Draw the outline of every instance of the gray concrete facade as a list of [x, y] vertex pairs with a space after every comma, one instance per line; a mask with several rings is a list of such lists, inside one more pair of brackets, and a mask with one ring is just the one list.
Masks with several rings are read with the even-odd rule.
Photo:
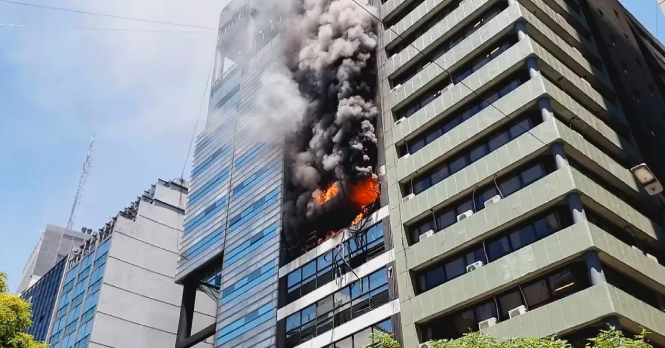
[[[380, 7], [381, 28], [378, 57], [387, 186], [395, 261], [395, 272], [398, 282], [403, 347], [413, 348], [427, 340], [423, 327], [520, 286], [574, 261], [586, 265], [588, 272], [588, 287], [525, 312], [513, 318], [499, 318], [484, 331], [499, 337], [564, 335], [617, 316], [621, 328], [638, 333], [643, 326], [652, 332], [652, 341], [665, 344], [665, 317], [661, 310], [610, 284], [603, 271], [604, 266], [628, 275], [662, 300], [665, 289], [665, 266], [640, 243], [662, 251], [663, 222], [657, 206], [636, 181], [628, 168], [642, 161], [622, 107], [591, 32], [584, 7], [573, 7], [585, 0], [465, 0], [387, 0]], [[563, 209], [571, 224], [545, 237], [426, 290], [419, 289], [419, 276], [431, 268], [465, 254], [472, 246], [484, 243], [552, 209]], [[450, 163], [531, 112], [539, 115], [537, 124], [494, 149], [490, 148], [483, 156], [467, 161], [466, 165], [416, 193], [413, 183], [445, 163]], [[495, 184], [501, 199], [483, 209], [474, 205], [470, 215], [441, 229], [435, 219], [433, 233], [426, 242], [413, 240], [411, 230], [468, 196], [475, 203], [476, 191]], [[542, 160], [553, 163], [550, 173], [504, 197], [496, 181], [515, 173], [529, 163]], [[519, 85], [442, 132], [431, 132], [484, 98], [521, 71], [526, 76]], [[608, 231], [587, 219], [588, 209], [619, 228]], [[412, 152], [409, 146], [421, 140], [427, 142]], [[492, 16], [481, 19], [492, 8], [500, 9]], [[642, 242], [627, 243], [624, 235]], [[495, 54], [507, 39], [508, 47]]]
[[90, 238], [89, 233], [80, 232], [49, 224], [47, 224], [34, 250], [25, 266], [21, 276], [21, 280], [15, 293], [21, 293], [34, 284], [60, 261], [68, 255], [74, 249]]
[[[175, 269], [178, 259], [178, 243], [181, 237], [187, 190], [186, 183], [179, 180], [160, 181], [147, 191], [132, 205], [110, 220], [108, 224], [95, 234], [92, 241], [70, 255], [66, 275], [60, 290], [60, 301], [56, 307], [62, 309], [54, 312], [53, 325], [50, 331], [50, 343], [55, 347], [65, 347], [65, 343], [76, 342], [77, 347], [149, 348], [156, 347], [172, 347], [175, 343], [182, 287], [174, 283]], [[216, 302], [200, 292], [193, 324], [195, 328], [202, 328], [215, 322], [216, 312]], [[72, 321], [76, 328], [58, 324], [60, 318], [70, 318], [72, 312], [82, 314], [80, 319]], [[75, 299], [79, 283], [85, 290], [81, 291], [85, 301]], [[90, 275], [86, 277], [84, 271], [93, 263], [87, 259], [94, 260]], [[201, 342], [195, 347], [211, 347], [211, 342]], [[67, 293], [71, 288], [74, 283], [74, 301]], [[68, 275], [79, 273], [78, 277]], [[78, 306], [85, 306], [81, 311]]]

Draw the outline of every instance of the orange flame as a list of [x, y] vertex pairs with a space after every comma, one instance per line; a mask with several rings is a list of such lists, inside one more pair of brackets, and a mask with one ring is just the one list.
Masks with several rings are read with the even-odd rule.
[[314, 196], [314, 200], [319, 206], [328, 201], [334, 197], [338, 194], [340, 190], [339, 186], [337, 182], [335, 182], [329, 187], [325, 190], [319, 194]]
[[357, 224], [366, 216], [368, 212], [368, 208], [367, 207], [363, 207], [362, 211], [357, 215], [351, 223], [350, 226], [352, 226]]
[[349, 183], [347, 192], [350, 200], [359, 207], [364, 207], [373, 202], [378, 198], [380, 192], [380, 188], [378, 178], [372, 177], [354, 184]]

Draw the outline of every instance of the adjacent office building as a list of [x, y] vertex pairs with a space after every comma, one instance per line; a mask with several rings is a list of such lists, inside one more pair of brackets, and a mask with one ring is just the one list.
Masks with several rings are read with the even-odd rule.
[[[48, 343], [55, 348], [111, 347], [118, 348], [147, 348], [172, 346], [175, 342], [179, 304], [182, 288], [174, 283], [177, 246], [181, 236], [187, 185], [181, 179], [169, 181], [159, 181], [129, 206], [115, 216], [89, 240], [69, 254], [50, 326]], [[197, 329], [214, 323], [215, 303], [202, 295], [193, 317], [193, 324]], [[196, 347], [209, 347], [210, 343], [202, 342]]]
[[78, 247], [91, 237], [91, 230], [84, 228], [79, 232], [48, 224], [40, 237], [36, 247], [24, 268], [20, 283], [17, 291], [23, 299], [31, 303], [32, 307], [32, 325], [28, 328], [27, 333], [31, 334], [39, 341], [45, 341], [53, 309], [55, 305], [57, 292], [63, 275], [67, 256], [73, 249]]
[[66, 265], [66, 257], [61, 260], [33, 285], [20, 294], [21, 298], [30, 303], [32, 311], [32, 324], [25, 332], [34, 336], [35, 340], [43, 342], [48, 338], [47, 333], [51, 320], [53, 309], [56, 303], [58, 291]]
[[609, 322], [633, 334], [646, 327], [654, 344], [665, 344], [663, 229], [662, 207], [646, 193], [628, 169], [645, 160], [663, 178], [655, 146], [660, 125], [649, 128], [643, 125], [662, 122], [663, 89], [652, 77], [663, 47], [636, 23], [616, 1], [574, 0], [481, 0], [449, 1], [387, 0], [381, 6], [380, 77], [390, 217], [399, 289], [402, 343], [408, 348], [435, 339], [460, 337], [464, 332], [480, 330], [501, 337], [521, 335], [545, 337], [554, 333], [583, 345], [584, 339]]
[[[545, 337], [556, 333], [578, 346], [608, 323], [634, 334], [647, 327], [653, 344], [665, 346], [665, 264], [662, 205], [646, 193], [629, 169], [645, 161], [661, 179], [665, 178], [657, 157], [660, 128], [646, 126], [660, 120], [665, 84], [651, 78], [664, 61], [665, 51], [616, 1], [574, 0], [387, 0], [376, 4], [380, 20], [377, 53], [380, 117], [377, 121], [381, 196], [370, 217], [327, 239], [287, 247], [282, 234], [283, 150], [247, 137], [245, 115], [251, 110], [262, 69], [277, 56], [280, 42], [279, 21], [259, 22], [251, 6], [227, 6], [221, 15], [217, 62], [207, 126], [197, 142], [176, 282], [184, 286], [176, 347], [187, 348], [207, 337], [213, 337], [215, 347], [269, 347], [290, 348], [359, 347], [369, 342], [371, 332], [390, 332], [408, 348], [436, 339], [460, 337], [464, 332], [481, 330], [499, 337], [522, 335]], [[198, 288], [217, 301], [217, 321], [201, 330], [191, 328]], [[262, 40], [237, 40], [261, 30]]]
[[28, 288], [34, 285], [40, 278], [46, 274], [57, 264], [68, 255], [73, 248], [77, 247], [90, 238], [91, 230], [84, 228], [80, 232], [53, 225], [47, 224], [47, 225], [41, 236], [22, 273], [20, 282], [16, 292], [20, 294]]

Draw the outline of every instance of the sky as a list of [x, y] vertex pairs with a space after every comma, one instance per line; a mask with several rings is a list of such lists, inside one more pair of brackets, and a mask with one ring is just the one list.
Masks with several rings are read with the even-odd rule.
[[[10, 289], [16, 289], [24, 266], [47, 223], [66, 226], [88, 144], [94, 132], [96, 136], [92, 164], [75, 222], [75, 230], [85, 226], [96, 230], [160, 178], [167, 180], [189, 174], [191, 159], [186, 160], [192, 134], [203, 129], [207, 100], [201, 113], [202, 98], [206, 99], [217, 31], [155, 24], [54, 11], [0, 2], [0, 180], [4, 185], [0, 198], [0, 271], [8, 272]], [[29, 3], [216, 28], [225, 0], [23, 0]], [[665, 37], [665, 18], [654, 0], [620, 0], [662, 42]], [[84, 28], [159, 31], [155, 32], [79, 30]], [[200, 121], [195, 132], [197, 117]]]

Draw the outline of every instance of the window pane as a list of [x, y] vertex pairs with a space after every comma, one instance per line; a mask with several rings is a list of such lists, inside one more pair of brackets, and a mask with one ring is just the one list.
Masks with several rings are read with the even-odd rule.
[[457, 158], [451, 162], [449, 166], [450, 172], [452, 174], [453, 174], [465, 167], [467, 165], [467, 161], [466, 157], [462, 156], [458, 158]]
[[527, 170], [521, 174], [522, 180], [524, 186], [528, 185], [533, 182], [545, 176], [546, 174], [542, 165], [539, 164]]
[[455, 326], [459, 334], [461, 334], [475, 330], [477, 326], [477, 320], [476, 322], [472, 309], [459, 314], [454, 317]]
[[511, 243], [514, 251], [526, 245], [533, 243], [536, 239], [535, 233], [533, 227], [529, 225], [515, 232], [510, 235]]
[[465, 269], [464, 259], [461, 257], [457, 259], [447, 263], [445, 266], [445, 270], [448, 280], [452, 279], [460, 275], [464, 274], [466, 270]]
[[537, 306], [548, 301], [550, 297], [547, 288], [546, 281], [542, 280], [527, 286], [523, 288], [524, 293], [529, 307], [532, 308]]
[[498, 240], [494, 241], [489, 244], [489, 253], [490, 261], [493, 261], [507, 254], [511, 251], [507, 237], [503, 237]]
[[437, 226], [440, 230], [452, 225], [456, 222], [456, 216], [454, 211], [449, 211], [445, 213], [437, 216]]
[[435, 184], [443, 180], [449, 176], [448, 166], [446, 165], [441, 165], [432, 175], [432, 184]]
[[422, 291], [425, 291], [431, 289], [441, 284], [445, 281], [445, 277], [443, 269], [444, 268], [438, 267], [426, 273], [425, 278], [425, 286]]
[[310, 262], [310, 263], [302, 267], [302, 278], [303, 280], [315, 275], [316, 271], [316, 262]]
[[510, 134], [513, 139], [524, 133], [529, 129], [530, 129], [530, 121], [529, 119], [525, 119], [510, 128]]
[[489, 301], [484, 304], [477, 307], [476, 306], [475, 312], [476, 318], [478, 322], [486, 320], [492, 317], [497, 317], [496, 312], [496, 307], [494, 301]]
[[286, 330], [287, 332], [294, 329], [295, 328], [299, 327], [301, 325], [300, 318], [300, 314], [299, 312], [297, 313], [292, 315], [286, 318]]
[[312, 305], [302, 310], [302, 324], [308, 323], [316, 318], [316, 305]]
[[501, 310], [501, 319], [504, 320], [509, 318], [508, 311], [509, 311], [522, 305], [523, 303], [521, 295], [518, 290], [499, 298], [499, 303]]
[[334, 296], [330, 295], [319, 301], [318, 302], [316, 308], [317, 316], [320, 316], [332, 310], [333, 308], [333, 297]]
[[482, 248], [480, 248], [476, 250], [471, 252], [466, 255], [466, 265], [469, 265], [477, 261], [482, 261], [485, 265], [487, 262], [484, 252]]
[[437, 129], [435, 130], [426, 136], [425, 141], [425, 143], [429, 144], [439, 137], [441, 135], [439, 129]]
[[488, 153], [488, 149], [486, 144], [481, 144], [472, 149], [472, 150], [470, 154], [470, 162], [474, 162], [479, 159], [486, 155]]
[[374, 332], [391, 333], [393, 332], [392, 320], [388, 319], [376, 325], [374, 329]]
[[485, 207], [485, 202], [494, 197], [498, 195], [498, 190], [494, 187], [491, 188], [483, 192], [476, 195], [476, 209], [481, 209]]
[[461, 214], [469, 210], [474, 211], [473, 209], [473, 205], [471, 200], [468, 200], [458, 205], [457, 210], [457, 214]]
[[335, 304], [334, 304], [336, 308], [340, 306], [345, 303], [349, 302], [349, 301], [351, 297], [350, 293], [350, 289], [349, 287], [345, 287], [334, 294], [334, 298]]
[[448, 132], [455, 127], [461, 123], [461, 119], [459, 117], [455, 117], [447, 122], [444, 126], [443, 129], [443, 134], [447, 133]]
[[317, 258], [317, 269], [320, 271], [325, 269], [331, 265], [332, 257], [332, 253], [331, 251]]
[[569, 293], [575, 290], [575, 283], [572, 272], [570, 270], [567, 270], [551, 276], [548, 279], [551, 291], [554, 296], [564, 296]]
[[495, 136], [490, 140], [489, 145], [489, 152], [493, 151], [507, 143], [510, 139], [509, 136], [506, 132], [502, 132], [502, 133]]
[[369, 281], [371, 289], [376, 289], [383, 285], [387, 283], [387, 272], [385, 268], [375, 273], [374, 273], [369, 276]]
[[520, 188], [520, 182], [519, 177], [514, 177], [504, 182], [499, 185], [504, 196], [507, 196], [519, 190]]
[[559, 230], [561, 228], [556, 214], [551, 214], [546, 217], [537, 221], [535, 224], [535, 230], [538, 238], [542, 238], [554, 232]]
[[336, 343], [335, 342], [335, 347], [338, 348], [354, 348], [352, 342], [352, 337], [348, 337]]
[[425, 146], [425, 142], [422, 139], [414, 143], [408, 144], [409, 149], [409, 153], [413, 154], [421, 149]]

